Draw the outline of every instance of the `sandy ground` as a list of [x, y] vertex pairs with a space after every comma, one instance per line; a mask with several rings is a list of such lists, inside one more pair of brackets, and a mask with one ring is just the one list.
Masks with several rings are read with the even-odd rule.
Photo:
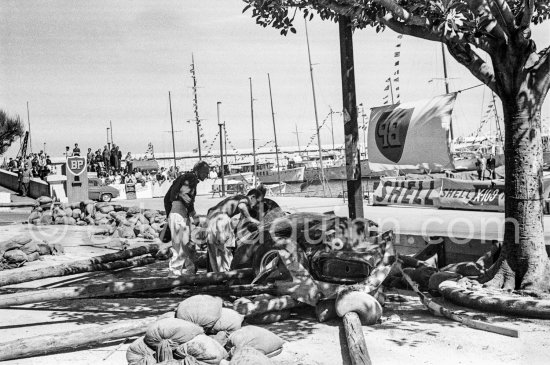
[[[521, 337], [512, 338], [468, 328], [457, 323], [430, 315], [411, 291], [392, 291], [386, 304], [382, 323], [363, 328], [370, 356], [374, 364], [516, 364], [547, 364], [550, 357], [550, 321], [533, 320], [482, 314], [484, 320], [518, 329]], [[0, 337], [3, 342], [54, 333], [85, 329], [90, 326], [115, 323], [122, 320], [154, 317], [173, 309], [180, 302], [175, 298], [140, 298], [136, 299], [92, 299], [68, 300], [0, 309]], [[290, 320], [266, 326], [287, 341], [282, 354], [274, 358], [276, 364], [349, 364], [343, 330], [340, 319], [318, 324], [311, 307], [296, 310]], [[44, 227], [30, 227], [20, 223], [10, 224], [6, 222], [20, 221], [26, 212], [19, 210], [0, 217], [0, 239], [27, 232], [38, 238], [63, 243], [67, 255], [46, 257], [44, 261], [29, 263], [19, 271], [111, 252], [117, 249], [118, 242], [93, 239], [92, 233], [95, 228], [54, 226]], [[53, 355], [9, 361], [5, 364], [126, 364], [125, 353], [131, 339], [112, 342], [101, 347]], [[166, 262], [161, 262], [150, 267], [120, 270], [114, 273], [89, 273], [60, 278], [53, 278], [17, 285], [21, 288], [54, 287], [84, 283], [124, 280], [133, 277], [167, 276]], [[307, 200], [282, 201], [282, 207], [298, 207], [302, 210], [327, 211], [337, 203], [342, 204], [342, 199], [311, 199]], [[198, 199], [197, 209], [199, 214], [218, 199]], [[160, 199], [147, 202], [147, 208], [161, 208]], [[14, 269], [0, 275], [13, 274]]]

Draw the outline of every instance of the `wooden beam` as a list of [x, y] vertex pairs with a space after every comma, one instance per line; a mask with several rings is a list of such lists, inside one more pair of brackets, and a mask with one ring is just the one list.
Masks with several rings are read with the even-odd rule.
[[39, 356], [66, 351], [73, 351], [79, 348], [100, 345], [108, 341], [121, 339], [143, 335], [150, 324], [156, 321], [156, 318], [148, 318], [119, 321], [115, 323], [104, 325], [96, 325], [73, 331], [42, 335], [0, 343], [0, 361], [25, 358], [28, 357]]
[[113, 296], [119, 294], [171, 288], [183, 286], [209, 285], [226, 283], [231, 280], [239, 281], [243, 283], [249, 283], [253, 278], [253, 269], [241, 269], [227, 272], [215, 273], [204, 273], [193, 275], [183, 276], [179, 278], [163, 278], [141, 279], [118, 282], [114, 282], [75, 287], [67, 287], [38, 290], [2, 295], [0, 298], [0, 308], [47, 301], [52, 301], [64, 299], [89, 298], [103, 296]]
[[353, 45], [353, 26], [350, 17], [345, 16], [341, 16], [339, 20], [339, 29], [340, 47], [343, 108], [345, 142], [348, 203], [349, 217], [352, 219], [363, 218], [363, 199], [360, 162], [360, 157], [357, 146], [359, 137], [357, 119], [357, 106], [355, 84], [354, 66]]
[[291, 296], [287, 295], [272, 299], [268, 299], [256, 301], [249, 303], [243, 303], [233, 308], [235, 310], [246, 317], [273, 311], [280, 311], [285, 309], [289, 309], [305, 305], [302, 303], [294, 300]]
[[354, 312], [348, 312], [343, 318], [343, 323], [345, 331], [349, 354], [352, 365], [371, 365], [372, 363], [367, 348], [359, 316]]
[[[137, 247], [130, 249], [94, 257], [88, 259], [65, 263], [60, 265], [39, 268], [32, 270], [7, 270], [0, 273], [0, 286], [12, 285], [50, 277], [57, 277], [86, 272], [112, 270], [124, 267], [137, 266], [129, 262], [122, 262], [119, 260], [125, 260], [134, 257], [150, 254], [155, 254], [161, 247], [157, 244], [151, 244]], [[105, 263], [110, 263], [118, 260], [118, 264], [105, 265]]]

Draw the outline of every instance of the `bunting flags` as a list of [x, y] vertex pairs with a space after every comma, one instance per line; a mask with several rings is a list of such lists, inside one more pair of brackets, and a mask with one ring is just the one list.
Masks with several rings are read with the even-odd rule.
[[403, 35], [399, 34], [397, 37], [398, 40], [395, 46], [394, 57], [395, 59], [393, 76], [388, 77], [386, 80], [387, 85], [385, 86], [384, 91], [387, 92], [383, 99], [383, 104], [388, 105], [391, 99], [393, 104], [400, 104], [399, 82], [400, 78], [399, 77], [400, 72], [399, 67], [400, 63], [399, 59], [401, 52], [402, 41]]

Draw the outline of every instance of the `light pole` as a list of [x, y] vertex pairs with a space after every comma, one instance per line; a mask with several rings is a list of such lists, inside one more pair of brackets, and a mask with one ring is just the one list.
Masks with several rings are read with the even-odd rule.
[[365, 118], [364, 107], [363, 103], [358, 104], [361, 108], [362, 125], [363, 133], [363, 141], [365, 158], [366, 158], [367, 152], [366, 138], [365, 125]]
[[113, 134], [112, 121], [110, 121], [110, 129], [111, 143], [113, 143], [114, 145]]
[[221, 102], [217, 101], [217, 117], [219, 129], [220, 143], [220, 170], [221, 174], [222, 192], [222, 197], [226, 196], [225, 195], [224, 169], [223, 154], [224, 154], [223, 150], [224, 134], [223, 132], [224, 128], [224, 123], [220, 121], [220, 108]]

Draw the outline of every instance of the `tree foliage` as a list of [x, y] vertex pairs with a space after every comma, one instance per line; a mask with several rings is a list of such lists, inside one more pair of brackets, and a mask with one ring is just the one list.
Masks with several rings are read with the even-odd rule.
[[6, 152], [6, 151], [15, 140], [17, 137], [21, 137], [24, 132], [24, 128], [23, 124], [18, 116], [14, 117], [9, 116], [5, 111], [0, 109], [0, 155]]
[[246, 4], [243, 12], [250, 10], [256, 23], [264, 27], [270, 26], [280, 30], [281, 34], [285, 35], [289, 32], [297, 32], [293, 26], [297, 13], [301, 12], [306, 19], [310, 20], [316, 15], [322, 19], [337, 22], [341, 16], [350, 17], [355, 28], [374, 27], [378, 32], [388, 27], [399, 33], [429, 40], [445, 43], [453, 57], [467, 68], [479, 79], [502, 97], [507, 91], [494, 82], [497, 74], [504, 70], [495, 70], [492, 66], [485, 63], [477, 50], [486, 51], [495, 62], [495, 58], [511, 57], [510, 50], [526, 56], [517, 62], [523, 66], [548, 68], [549, 47], [537, 53], [535, 44], [531, 39], [531, 25], [541, 23], [550, 17], [550, 6], [548, 0], [360, 0], [243, 0]]

